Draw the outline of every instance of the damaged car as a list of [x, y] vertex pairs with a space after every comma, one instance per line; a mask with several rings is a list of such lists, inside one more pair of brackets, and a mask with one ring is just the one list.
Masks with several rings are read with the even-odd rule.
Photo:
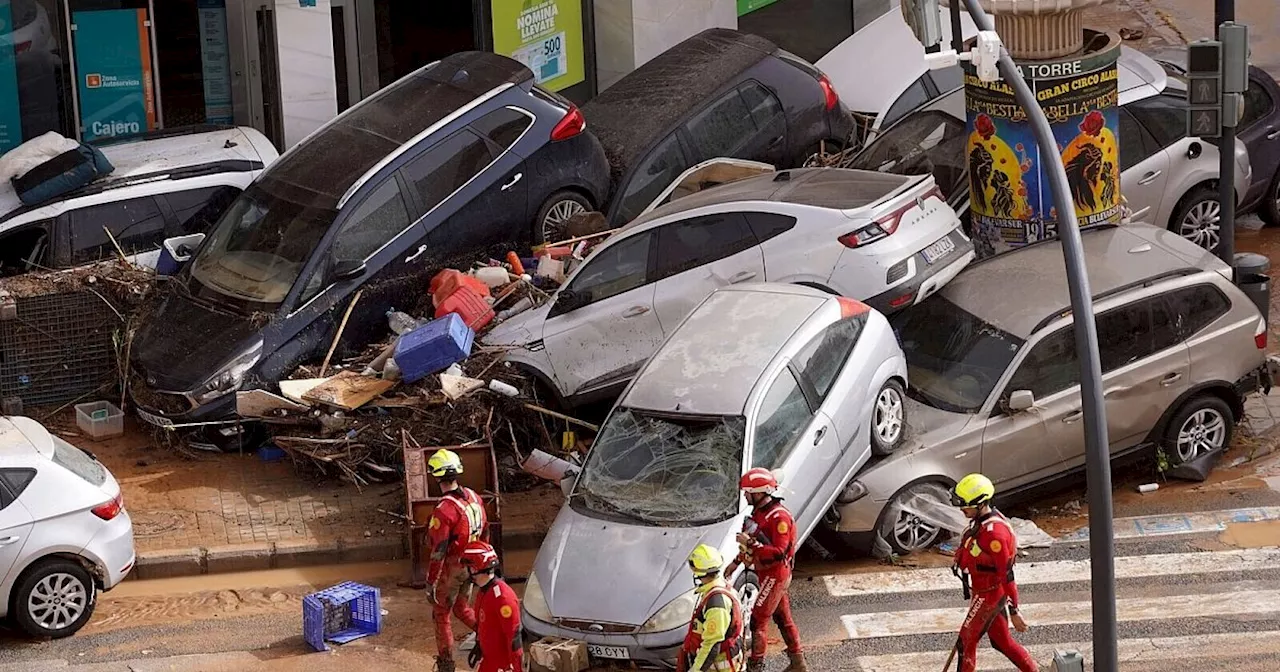
[[912, 177], [830, 168], [807, 168], [760, 174], [685, 195], [647, 213], [604, 241], [574, 270], [549, 302], [499, 324], [483, 340], [488, 345], [509, 347], [506, 360], [526, 372], [562, 407], [575, 407], [613, 399], [677, 324], [713, 290], [746, 282], [776, 282], [803, 285], [864, 301], [885, 314], [914, 305], [938, 290], [972, 261], [975, 252], [954, 211], [944, 202], [931, 176]]
[[[905, 427], [906, 362], [886, 318], [863, 303], [804, 287], [761, 283], [717, 290], [696, 307], [640, 372], [604, 422], [575, 481], [563, 480], [568, 497], [545, 539], [528, 580], [523, 602], [523, 628], [536, 637], [556, 635], [586, 642], [592, 657], [670, 666], [682, 642], [697, 599], [684, 560], [700, 542], [716, 547], [728, 558], [737, 555], [736, 536], [750, 510], [738, 489], [739, 478], [750, 468], [765, 467], [780, 475], [787, 504], [795, 516], [798, 542], [804, 542], [849, 478], [874, 454], [889, 454], [901, 444]], [[744, 570], [731, 577], [749, 609], [757, 587], [754, 575]], [[599, 590], [601, 585], [625, 585], [627, 590]]]
[[[977, 262], [935, 296], [891, 319], [907, 359], [911, 384], [907, 405], [911, 419], [909, 443], [891, 457], [868, 465], [846, 488], [826, 521], [854, 548], [879, 554], [916, 552], [928, 548], [943, 535], [932, 510], [949, 505], [948, 490], [967, 473], [982, 472], [994, 481], [999, 500], [1016, 499], [1045, 485], [1082, 473], [1086, 459], [1079, 369], [1060, 241], [1048, 240]], [[1270, 391], [1271, 373], [1266, 358], [1268, 323], [1252, 300], [1232, 282], [1233, 270], [1215, 256], [1172, 232], [1146, 224], [1083, 229], [1081, 233], [1094, 302], [1111, 458], [1144, 457], [1173, 469], [1221, 452], [1230, 442], [1235, 424], [1243, 419], [1245, 398], [1259, 389]]]
[[538, 213], [569, 191], [602, 200], [607, 186], [607, 163], [599, 143], [587, 132], [579, 109], [536, 86], [531, 70], [516, 61], [490, 53], [464, 52], [430, 64], [350, 108], [290, 150], [229, 206], [132, 343], [132, 366], [143, 380], [129, 387], [142, 419], [160, 426], [221, 420], [234, 414], [234, 392], [245, 386], [280, 380], [306, 360], [322, 357], [344, 321], [340, 346], [349, 353], [386, 334], [386, 313], [394, 306], [410, 308], [427, 297], [429, 277], [457, 260], [500, 254], [536, 236]]

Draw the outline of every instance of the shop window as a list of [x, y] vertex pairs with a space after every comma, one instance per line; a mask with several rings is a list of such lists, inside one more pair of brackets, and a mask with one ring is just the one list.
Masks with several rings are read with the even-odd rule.
[[810, 62], [815, 62], [854, 33], [855, 26], [863, 26], [889, 9], [889, 0], [777, 0], [738, 17], [738, 30], [766, 37], [780, 47]]

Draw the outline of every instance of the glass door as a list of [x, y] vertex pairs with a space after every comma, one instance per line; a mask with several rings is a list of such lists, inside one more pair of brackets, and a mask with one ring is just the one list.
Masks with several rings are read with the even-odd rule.
[[284, 140], [279, 81], [279, 67], [274, 4], [263, 0], [256, 0], [246, 5], [245, 11], [249, 64], [249, 87], [252, 126], [261, 130], [277, 148], [283, 148]]
[[81, 138], [88, 141], [146, 133], [162, 126], [151, 7], [149, 0], [69, 0], [73, 55], [73, 72]]

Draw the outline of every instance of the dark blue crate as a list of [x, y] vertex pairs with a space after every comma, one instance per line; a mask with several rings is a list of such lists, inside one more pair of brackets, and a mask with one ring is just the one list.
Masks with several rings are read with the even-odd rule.
[[330, 649], [326, 642], [342, 644], [367, 636], [380, 633], [382, 626], [380, 589], [353, 582], [345, 582], [303, 597], [303, 638], [315, 651], [326, 651]]
[[281, 460], [286, 457], [286, 453], [282, 448], [269, 444], [259, 447], [258, 452], [259, 459], [266, 462], [273, 462]]
[[401, 336], [397, 342], [394, 354], [395, 361], [401, 372], [403, 381], [411, 383], [443, 370], [452, 364], [466, 359], [470, 355], [475, 333], [457, 313], [449, 313]]

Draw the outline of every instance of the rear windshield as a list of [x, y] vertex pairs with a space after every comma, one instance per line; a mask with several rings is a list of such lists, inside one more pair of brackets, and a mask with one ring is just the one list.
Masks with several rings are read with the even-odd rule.
[[97, 486], [103, 485], [106, 481], [107, 471], [96, 459], [77, 447], [55, 436], [52, 439], [54, 450], [52, 459], [57, 464], [69, 470], [91, 484]]

